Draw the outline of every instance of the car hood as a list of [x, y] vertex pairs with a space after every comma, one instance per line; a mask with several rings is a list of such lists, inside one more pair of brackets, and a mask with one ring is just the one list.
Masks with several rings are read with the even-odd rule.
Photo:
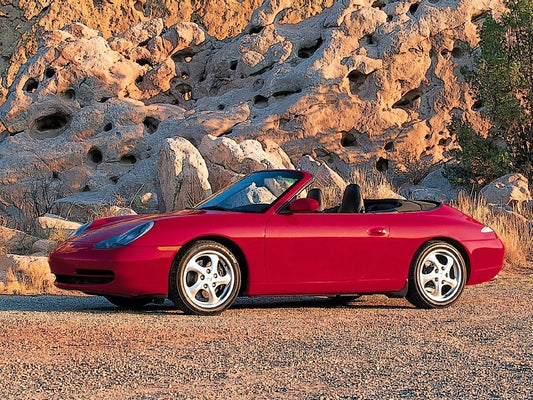
[[145, 222], [152, 221], [156, 223], [159, 221], [171, 219], [178, 219], [181, 217], [190, 217], [190, 216], [206, 214], [207, 211], [190, 209], [175, 212], [162, 214], [153, 214], [133, 215], [119, 216], [99, 219], [92, 221], [91, 225], [80, 235], [72, 238], [68, 241], [95, 243], [113, 236], [120, 235], [137, 226]]

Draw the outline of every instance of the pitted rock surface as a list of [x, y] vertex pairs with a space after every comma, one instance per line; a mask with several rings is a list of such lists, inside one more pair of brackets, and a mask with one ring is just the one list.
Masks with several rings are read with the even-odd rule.
[[[132, 204], [137, 199], [160, 199], [145, 205], [148, 209], [163, 209], [157, 170], [159, 151], [166, 138], [182, 137], [201, 150], [206, 136], [225, 137], [240, 145], [250, 139], [259, 164], [265, 164], [261, 149], [269, 152], [275, 142], [277, 155], [295, 165], [304, 155], [326, 163], [336, 172], [347, 176], [354, 165], [366, 165], [384, 171], [400, 167], [404, 153], [437, 161], [448, 159], [456, 143], [447, 127], [453, 115], [461, 116], [483, 129], [476, 106], [460, 72], [462, 67], [472, 65], [471, 51], [478, 43], [477, 30], [487, 12], [500, 10], [500, 2], [484, 0], [373, 1], [357, 0], [336, 2], [328, 8], [314, 9], [295, 17], [295, 5], [289, 0], [264, 1], [237, 35], [222, 41], [201, 24], [180, 21], [169, 27], [167, 18], [142, 18], [142, 23], [106, 40], [100, 32], [78, 23], [44, 34], [33, 57], [21, 67], [0, 110], [0, 118], [6, 129], [0, 141], [0, 213], [16, 218], [26, 213], [24, 204], [35, 204], [44, 213], [56, 199], [86, 192], [98, 193], [101, 198], [112, 199], [117, 196]], [[213, 187], [240, 169], [221, 170], [220, 175], [212, 169], [208, 180]], [[203, 153], [207, 165], [217, 164]]]

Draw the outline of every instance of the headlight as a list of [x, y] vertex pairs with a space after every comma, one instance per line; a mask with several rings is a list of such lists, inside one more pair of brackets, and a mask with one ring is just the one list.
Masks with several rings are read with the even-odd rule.
[[154, 225], [154, 221], [150, 221], [135, 227], [120, 235], [111, 237], [95, 244], [93, 248], [102, 249], [111, 249], [127, 245], [136, 240], [142, 236], [150, 230]]
[[72, 238], [81, 235], [93, 222], [94, 221], [90, 221], [80, 226], [74, 233], [69, 236], [69, 238]]

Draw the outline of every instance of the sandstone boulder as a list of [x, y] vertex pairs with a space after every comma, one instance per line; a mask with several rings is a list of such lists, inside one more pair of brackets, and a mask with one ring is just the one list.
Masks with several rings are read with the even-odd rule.
[[123, 215], [134, 215], [137, 213], [129, 207], [119, 207], [115, 205], [118, 203], [123, 203], [125, 200], [116, 197], [116, 195], [110, 194], [103, 192], [81, 192], [65, 198], [57, 199], [54, 203], [52, 209], [55, 213], [63, 218], [67, 218], [78, 223], [82, 223], [99, 218]]
[[0, 246], [4, 252], [12, 252], [16, 253], [20, 252], [23, 253], [28, 251], [32, 246], [39, 238], [35, 237], [24, 232], [18, 230], [0, 226]]
[[64, 236], [67, 236], [77, 230], [81, 225], [79, 222], [75, 222], [64, 219], [57, 215], [47, 213], [42, 216], [37, 218], [37, 222], [36, 226], [38, 229], [37, 233], [38, 233], [40, 237], [44, 237], [48, 238], [51, 233], [58, 232], [64, 232]]
[[441, 167], [431, 172], [424, 178], [420, 181], [419, 185], [423, 187], [432, 188], [437, 189], [444, 194], [443, 198], [447, 199], [447, 201], [457, 199], [459, 190], [452, 185], [445, 175], [445, 167]]
[[521, 174], [509, 174], [497, 179], [481, 189], [480, 195], [484, 197], [489, 204], [499, 204], [513, 206], [522, 204], [531, 200], [531, 193], [528, 184], [528, 179]]
[[414, 185], [401, 189], [400, 194], [407, 199], [420, 200], [425, 200], [442, 202], [446, 203], [451, 200], [446, 193], [438, 188], [422, 186], [423, 185]]
[[221, 189], [237, 178], [255, 171], [267, 169], [275, 169], [294, 168], [289, 158], [283, 150], [277, 145], [271, 142], [263, 145], [259, 141], [253, 140], [245, 140], [239, 143], [228, 137], [215, 137], [211, 135], [206, 135], [199, 146], [199, 150], [206, 161], [209, 171], [209, 180], [214, 191]]
[[314, 181], [311, 187], [321, 189], [323, 193], [323, 203], [325, 208], [327, 208], [339, 205], [343, 194], [347, 184], [342, 177], [330, 168], [323, 162], [315, 160], [310, 156], [306, 155], [301, 158], [297, 167], [312, 174], [314, 177]]
[[202, 200], [211, 195], [211, 187], [208, 180], [208, 172], [205, 162], [197, 149], [189, 142], [185, 139], [179, 138], [167, 139], [161, 148], [158, 160], [158, 178], [160, 183], [165, 210], [168, 212], [179, 210], [194, 206]]

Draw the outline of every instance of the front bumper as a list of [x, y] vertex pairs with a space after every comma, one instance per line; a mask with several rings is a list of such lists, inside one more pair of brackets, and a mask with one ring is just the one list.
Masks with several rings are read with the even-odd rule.
[[94, 249], [91, 244], [76, 242], [66, 242], [54, 250], [50, 255], [49, 260], [51, 271], [56, 277], [55, 285], [60, 289], [75, 290], [93, 294], [127, 297], [156, 295], [165, 297], [168, 293], [168, 279], [171, 266], [179, 247], [141, 247], [130, 245], [114, 249]]

